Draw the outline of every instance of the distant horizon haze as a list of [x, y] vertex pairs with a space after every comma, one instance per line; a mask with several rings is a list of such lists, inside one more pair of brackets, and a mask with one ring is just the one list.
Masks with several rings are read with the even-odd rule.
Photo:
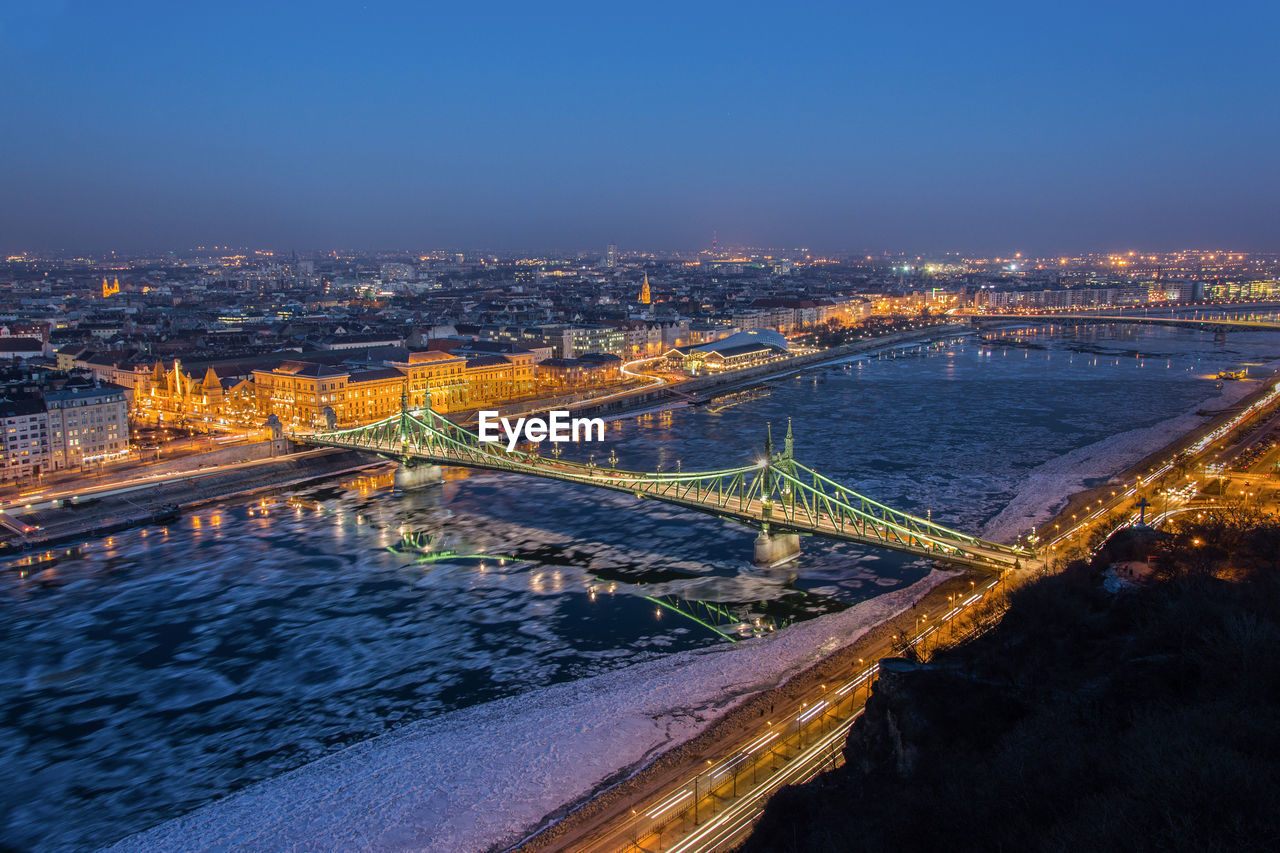
[[[326, 256], [369, 255], [426, 259], [431, 254], [465, 254], [469, 259], [528, 260], [538, 258], [548, 261], [606, 255], [607, 246], [498, 248], [481, 246], [361, 247], [343, 246], [321, 247], [294, 246], [284, 247], [253, 243], [239, 245], [211, 244], [175, 247], [142, 246], [105, 249], [66, 247], [43, 249], [22, 248], [3, 250], [8, 257], [101, 259], [105, 261], [153, 257], [166, 254], [182, 257], [195, 255], [236, 252], [261, 252], [278, 259], [296, 255], [299, 260], [317, 260]], [[724, 256], [736, 253], [767, 254], [777, 260], [797, 261], [830, 259], [879, 261], [896, 263], [906, 260], [929, 262], [961, 261], [1044, 262], [1063, 260], [1068, 261], [1132, 255], [1142, 262], [1144, 256], [1176, 254], [1181, 252], [1280, 257], [1280, 248], [1242, 248], [1237, 246], [1193, 245], [1162, 249], [1148, 247], [1128, 248], [1109, 248], [1076, 252], [1048, 252], [1040, 254], [1004, 249], [985, 251], [966, 249], [874, 249], [862, 248], [819, 250], [808, 247], [721, 245], [715, 255]], [[619, 259], [642, 257], [660, 260], [712, 253], [709, 246], [677, 248], [665, 247], [619, 246]]]

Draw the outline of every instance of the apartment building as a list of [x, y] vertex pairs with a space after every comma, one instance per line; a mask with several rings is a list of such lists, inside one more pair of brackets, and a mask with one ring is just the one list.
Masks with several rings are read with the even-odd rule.
[[129, 453], [128, 399], [125, 388], [111, 383], [101, 383], [93, 386], [72, 386], [44, 393], [50, 439], [50, 470], [64, 470], [117, 461]]

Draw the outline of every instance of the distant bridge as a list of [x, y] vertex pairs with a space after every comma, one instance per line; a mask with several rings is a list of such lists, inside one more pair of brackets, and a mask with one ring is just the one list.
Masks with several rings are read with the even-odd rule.
[[1041, 314], [976, 314], [966, 315], [976, 322], [987, 320], [1005, 322], [1009, 321], [1039, 323], [1116, 323], [1158, 325], [1197, 329], [1222, 334], [1228, 331], [1280, 331], [1280, 322], [1261, 321], [1226, 318], [1190, 318], [1119, 314], [1065, 313], [1045, 313]]
[[770, 435], [763, 458], [749, 465], [719, 470], [687, 472], [634, 472], [595, 464], [567, 461], [521, 450], [508, 451], [500, 442], [488, 442], [428, 408], [410, 409], [402, 402], [401, 413], [368, 425], [295, 436], [295, 440], [312, 445], [364, 450], [398, 461], [405, 465], [450, 465], [531, 475], [633, 494], [640, 499], [654, 499], [743, 523], [762, 531], [756, 545], [756, 562], [775, 563], [799, 553], [797, 533], [885, 548], [962, 567], [997, 572], [1018, 567], [1035, 556], [1031, 549], [987, 541], [894, 509], [865, 497], [794, 460], [790, 425], [782, 452], [775, 452]]

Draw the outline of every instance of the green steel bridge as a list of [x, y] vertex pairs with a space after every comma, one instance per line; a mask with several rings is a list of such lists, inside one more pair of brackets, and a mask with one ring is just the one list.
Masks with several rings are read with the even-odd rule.
[[987, 541], [894, 509], [859, 494], [795, 460], [790, 425], [782, 451], [776, 453], [770, 436], [763, 459], [745, 466], [710, 471], [636, 472], [540, 455], [537, 451], [508, 450], [499, 442], [489, 442], [428, 408], [411, 409], [403, 405], [400, 413], [369, 425], [295, 435], [294, 440], [311, 445], [361, 450], [378, 454], [405, 464], [449, 465], [530, 475], [633, 494], [639, 499], [657, 500], [743, 523], [768, 535], [802, 534], [890, 549], [967, 568], [995, 572], [1019, 568], [1036, 557], [1031, 549]]

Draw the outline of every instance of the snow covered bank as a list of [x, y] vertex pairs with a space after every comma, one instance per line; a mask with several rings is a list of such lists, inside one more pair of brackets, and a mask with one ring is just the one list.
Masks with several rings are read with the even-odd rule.
[[764, 638], [676, 654], [592, 678], [562, 684], [445, 714], [354, 746], [128, 838], [108, 848], [114, 853], [179, 850], [481, 850], [501, 842], [514, 842], [533, 824], [558, 807], [583, 797], [620, 772], [632, 773], [657, 755], [689, 739], [746, 696], [777, 685], [914, 603], [949, 575], [936, 570], [918, 583]]
[[[1183, 414], [1148, 427], [1131, 430], [1102, 440], [1050, 460], [1033, 469], [1018, 486], [1016, 497], [997, 515], [984, 525], [983, 536], [996, 541], [1010, 541], [1053, 516], [1069, 496], [1087, 488], [1086, 481], [1115, 476], [1156, 450], [1204, 424], [1208, 419], [1194, 413], [1199, 410], [1228, 408], [1259, 387], [1254, 382], [1231, 382], [1216, 396], [1208, 399]], [[1280, 367], [1280, 362], [1274, 362], [1267, 367]]]

